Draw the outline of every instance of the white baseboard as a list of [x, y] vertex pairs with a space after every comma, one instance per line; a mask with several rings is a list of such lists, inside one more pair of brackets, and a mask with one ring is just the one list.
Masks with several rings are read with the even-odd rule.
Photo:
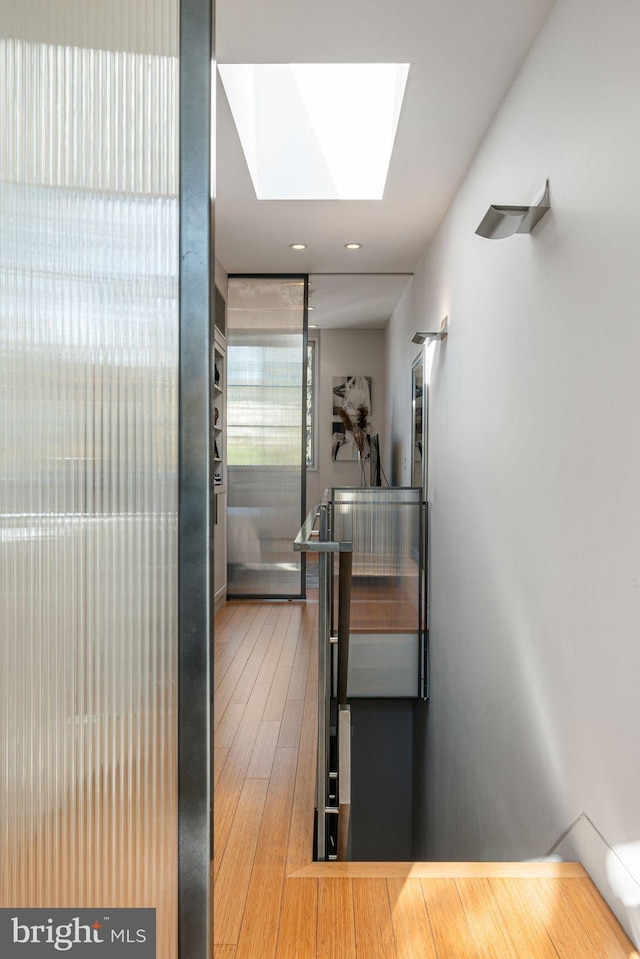
[[601, 894], [605, 898], [621, 924], [636, 946], [640, 948], [640, 841], [610, 844], [584, 810], [558, 839], [545, 858], [570, 861], [577, 860], [581, 862]]

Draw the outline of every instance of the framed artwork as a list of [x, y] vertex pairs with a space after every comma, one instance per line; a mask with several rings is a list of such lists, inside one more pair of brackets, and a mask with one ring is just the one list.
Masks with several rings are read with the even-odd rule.
[[358, 450], [352, 433], [347, 430], [344, 423], [340, 418], [340, 409], [346, 410], [351, 418], [355, 419], [359, 407], [364, 406], [368, 412], [367, 419], [370, 417], [372, 408], [371, 400], [372, 390], [372, 377], [356, 375], [333, 376], [332, 403], [333, 414], [332, 429], [332, 461], [356, 461], [358, 457]]
[[339, 416], [339, 412], [342, 407], [348, 408], [350, 413], [354, 414], [359, 405], [365, 405], [368, 409], [370, 416], [372, 411], [371, 397], [372, 377], [352, 375], [345, 375], [333, 377], [333, 417]]
[[353, 437], [346, 432], [344, 424], [340, 422], [332, 422], [332, 461], [352, 460], [357, 459], [357, 451], [353, 442]]

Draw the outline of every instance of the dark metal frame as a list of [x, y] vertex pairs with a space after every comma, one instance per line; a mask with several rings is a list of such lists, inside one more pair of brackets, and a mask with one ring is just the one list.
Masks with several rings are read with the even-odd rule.
[[420, 692], [420, 697], [425, 700], [430, 698], [430, 640], [429, 636], [430, 630], [430, 530], [429, 526], [430, 516], [430, 504], [426, 500], [422, 502], [423, 518], [423, 543], [422, 547], [423, 552], [424, 575], [421, 584], [421, 601], [423, 608], [423, 630], [422, 634]]
[[[307, 463], [306, 456], [306, 432], [307, 410], [307, 378], [308, 324], [309, 290], [309, 275], [304, 273], [303, 310], [303, 380], [302, 384], [303, 408], [301, 439], [302, 491], [301, 500], [301, 527], [304, 523], [307, 511], [306, 508]], [[304, 551], [301, 556], [301, 598], [306, 599], [306, 556]]]
[[210, 959], [210, 879], [210, 548], [212, 533], [210, 499], [209, 432], [210, 354], [213, 338], [213, 304], [211, 277], [213, 262], [211, 175], [212, 111], [212, 63], [214, 59], [215, 0], [180, 0], [180, 128], [179, 139], [180, 265], [179, 296], [180, 349], [179, 368], [178, 605], [178, 955], [184, 959]]
[[[350, 731], [343, 724], [344, 738], [338, 747], [343, 769], [340, 809], [329, 806], [330, 786], [335, 770], [330, 771], [331, 634], [329, 604], [333, 602], [331, 588], [333, 580], [331, 559], [338, 552], [340, 575], [340, 617], [338, 642], [340, 651], [340, 690], [346, 705], [346, 687], [348, 656], [352, 558], [352, 543], [347, 541], [336, 542], [329, 538], [328, 491], [324, 491], [323, 500], [312, 508], [302, 525], [293, 545], [295, 551], [317, 553], [319, 566], [318, 617], [318, 735], [316, 763], [316, 823], [314, 846], [314, 855], [320, 860], [327, 859], [329, 822], [326, 815], [338, 812], [341, 842], [340, 852], [345, 857], [350, 803]], [[317, 520], [319, 522], [318, 537], [313, 534]]]
[[[308, 338], [309, 273], [228, 273], [228, 279], [268, 279], [281, 280], [295, 279], [302, 280], [304, 284], [303, 299], [303, 380], [302, 384], [303, 398], [303, 409], [301, 443], [301, 499], [300, 522], [302, 527], [306, 517], [306, 416], [304, 412], [306, 408], [306, 357]], [[302, 552], [300, 568], [300, 592], [293, 594], [227, 594], [227, 598], [235, 600], [252, 599], [277, 600], [302, 600], [306, 598], [306, 557]], [[229, 338], [227, 329], [227, 344]], [[229, 466], [227, 461], [227, 471]]]

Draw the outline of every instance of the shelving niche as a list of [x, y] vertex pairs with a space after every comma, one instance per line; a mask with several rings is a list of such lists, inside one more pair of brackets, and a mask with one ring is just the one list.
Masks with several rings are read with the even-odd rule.
[[213, 367], [211, 374], [211, 400], [212, 404], [211, 417], [211, 472], [213, 492], [214, 526], [213, 555], [213, 583], [214, 607], [217, 607], [226, 600], [227, 584], [227, 534], [226, 525], [227, 501], [226, 384], [227, 372], [226, 367], [225, 302], [216, 288], [216, 323], [214, 336]]
[[213, 441], [212, 448], [214, 489], [219, 493], [226, 490], [226, 412], [225, 408], [226, 390], [226, 344], [222, 335], [216, 328], [215, 335], [214, 359], [213, 408]]

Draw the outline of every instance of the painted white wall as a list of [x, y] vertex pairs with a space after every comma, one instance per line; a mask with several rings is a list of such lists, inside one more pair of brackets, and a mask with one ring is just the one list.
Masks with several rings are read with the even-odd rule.
[[332, 393], [333, 377], [345, 374], [372, 376], [372, 405], [371, 418], [374, 431], [380, 433], [381, 452], [384, 468], [388, 473], [389, 440], [385, 430], [386, 419], [385, 336], [385, 331], [378, 329], [329, 329], [320, 332], [319, 398], [318, 413], [318, 470], [307, 472], [307, 501], [309, 509], [321, 499], [323, 491], [327, 487], [343, 485], [360, 485], [360, 468], [357, 462], [333, 462], [331, 456]]
[[228, 289], [228, 278], [227, 273], [220, 261], [215, 256], [214, 267], [215, 284], [218, 288], [226, 302]]
[[[437, 859], [517, 859], [544, 856], [572, 821], [584, 813], [595, 829], [574, 828], [561, 852], [581, 858], [629, 931], [638, 930], [634, 897], [620, 891], [611, 864], [619, 864], [636, 891], [640, 880], [640, 743], [638, 715], [640, 668], [640, 188], [640, 57], [640, 4], [632, 0], [558, 0], [502, 106], [454, 202], [388, 327], [389, 435], [393, 444], [394, 482], [403, 482], [402, 460], [410, 455], [410, 370], [416, 349], [409, 341], [415, 329], [437, 329], [443, 315], [450, 315], [450, 337], [435, 347], [431, 379], [430, 440], [431, 560], [432, 564], [431, 691], [424, 763], [427, 854]], [[490, 203], [529, 203], [549, 176], [552, 210], [532, 235], [490, 242], [473, 234]]]

